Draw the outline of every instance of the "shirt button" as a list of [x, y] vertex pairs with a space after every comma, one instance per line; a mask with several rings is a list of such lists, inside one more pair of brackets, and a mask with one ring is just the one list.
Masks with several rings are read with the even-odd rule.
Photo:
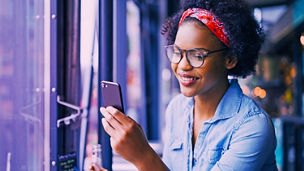
[[194, 157], [193, 161], [193, 165], [196, 165], [197, 161]]

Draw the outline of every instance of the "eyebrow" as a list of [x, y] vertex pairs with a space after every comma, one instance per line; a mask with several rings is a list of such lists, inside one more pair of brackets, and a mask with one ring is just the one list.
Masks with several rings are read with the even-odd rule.
[[175, 44], [173, 45], [176, 46], [178, 49], [183, 50], [188, 50], [186, 51], [191, 50], [202, 50], [211, 51], [211, 50], [204, 48], [195, 48], [187, 49], [183, 49], [178, 46]]

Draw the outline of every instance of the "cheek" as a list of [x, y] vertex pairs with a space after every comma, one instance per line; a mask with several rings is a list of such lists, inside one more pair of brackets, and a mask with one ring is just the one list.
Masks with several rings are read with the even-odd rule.
[[217, 77], [217, 75], [220, 75], [225, 73], [225, 66], [222, 61], [210, 61], [208, 64], [208, 62], [203, 65], [204, 66], [200, 68], [200, 73], [206, 76], [207, 76]]
[[176, 74], [177, 66], [177, 64], [175, 64], [171, 63], [171, 67], [172, 71]]

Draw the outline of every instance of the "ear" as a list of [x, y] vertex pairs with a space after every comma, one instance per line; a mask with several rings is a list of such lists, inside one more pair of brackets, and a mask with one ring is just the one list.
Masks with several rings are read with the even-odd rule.
[[230, 69], [234, 68], [237, 64], [238, 60], [237, 57], [226, 57], [226, 61], [225, 66], [226, 64], [226, 69]]

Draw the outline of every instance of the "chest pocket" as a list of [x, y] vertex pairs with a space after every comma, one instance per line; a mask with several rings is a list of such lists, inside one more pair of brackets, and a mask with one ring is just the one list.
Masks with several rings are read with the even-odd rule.
[[171, 162], [170, 163], [172, 164], [170, 169], [173, 170], [186, 170], [187, 156], [186, 154], [185, 156], [185, 150], [184, 152], [185, 144], [180, 139], [176, 138], [172, 138], [170, 144], [169, 143], [169, 148], [170, 152], [169, 153]]
[[182, 150], [183, 146], [183, 142], [179, 139], [177, 138], [173, 138], [171, 141], [170, 145], [169, 145], [171, 150], [174, 151], [178, 151]]
[[220, 160], [221, 157], [224, 151], [223, 148], [212, 148], [208, 149], [207, 157], [210, 164], [211, 163], [215, 163]]

